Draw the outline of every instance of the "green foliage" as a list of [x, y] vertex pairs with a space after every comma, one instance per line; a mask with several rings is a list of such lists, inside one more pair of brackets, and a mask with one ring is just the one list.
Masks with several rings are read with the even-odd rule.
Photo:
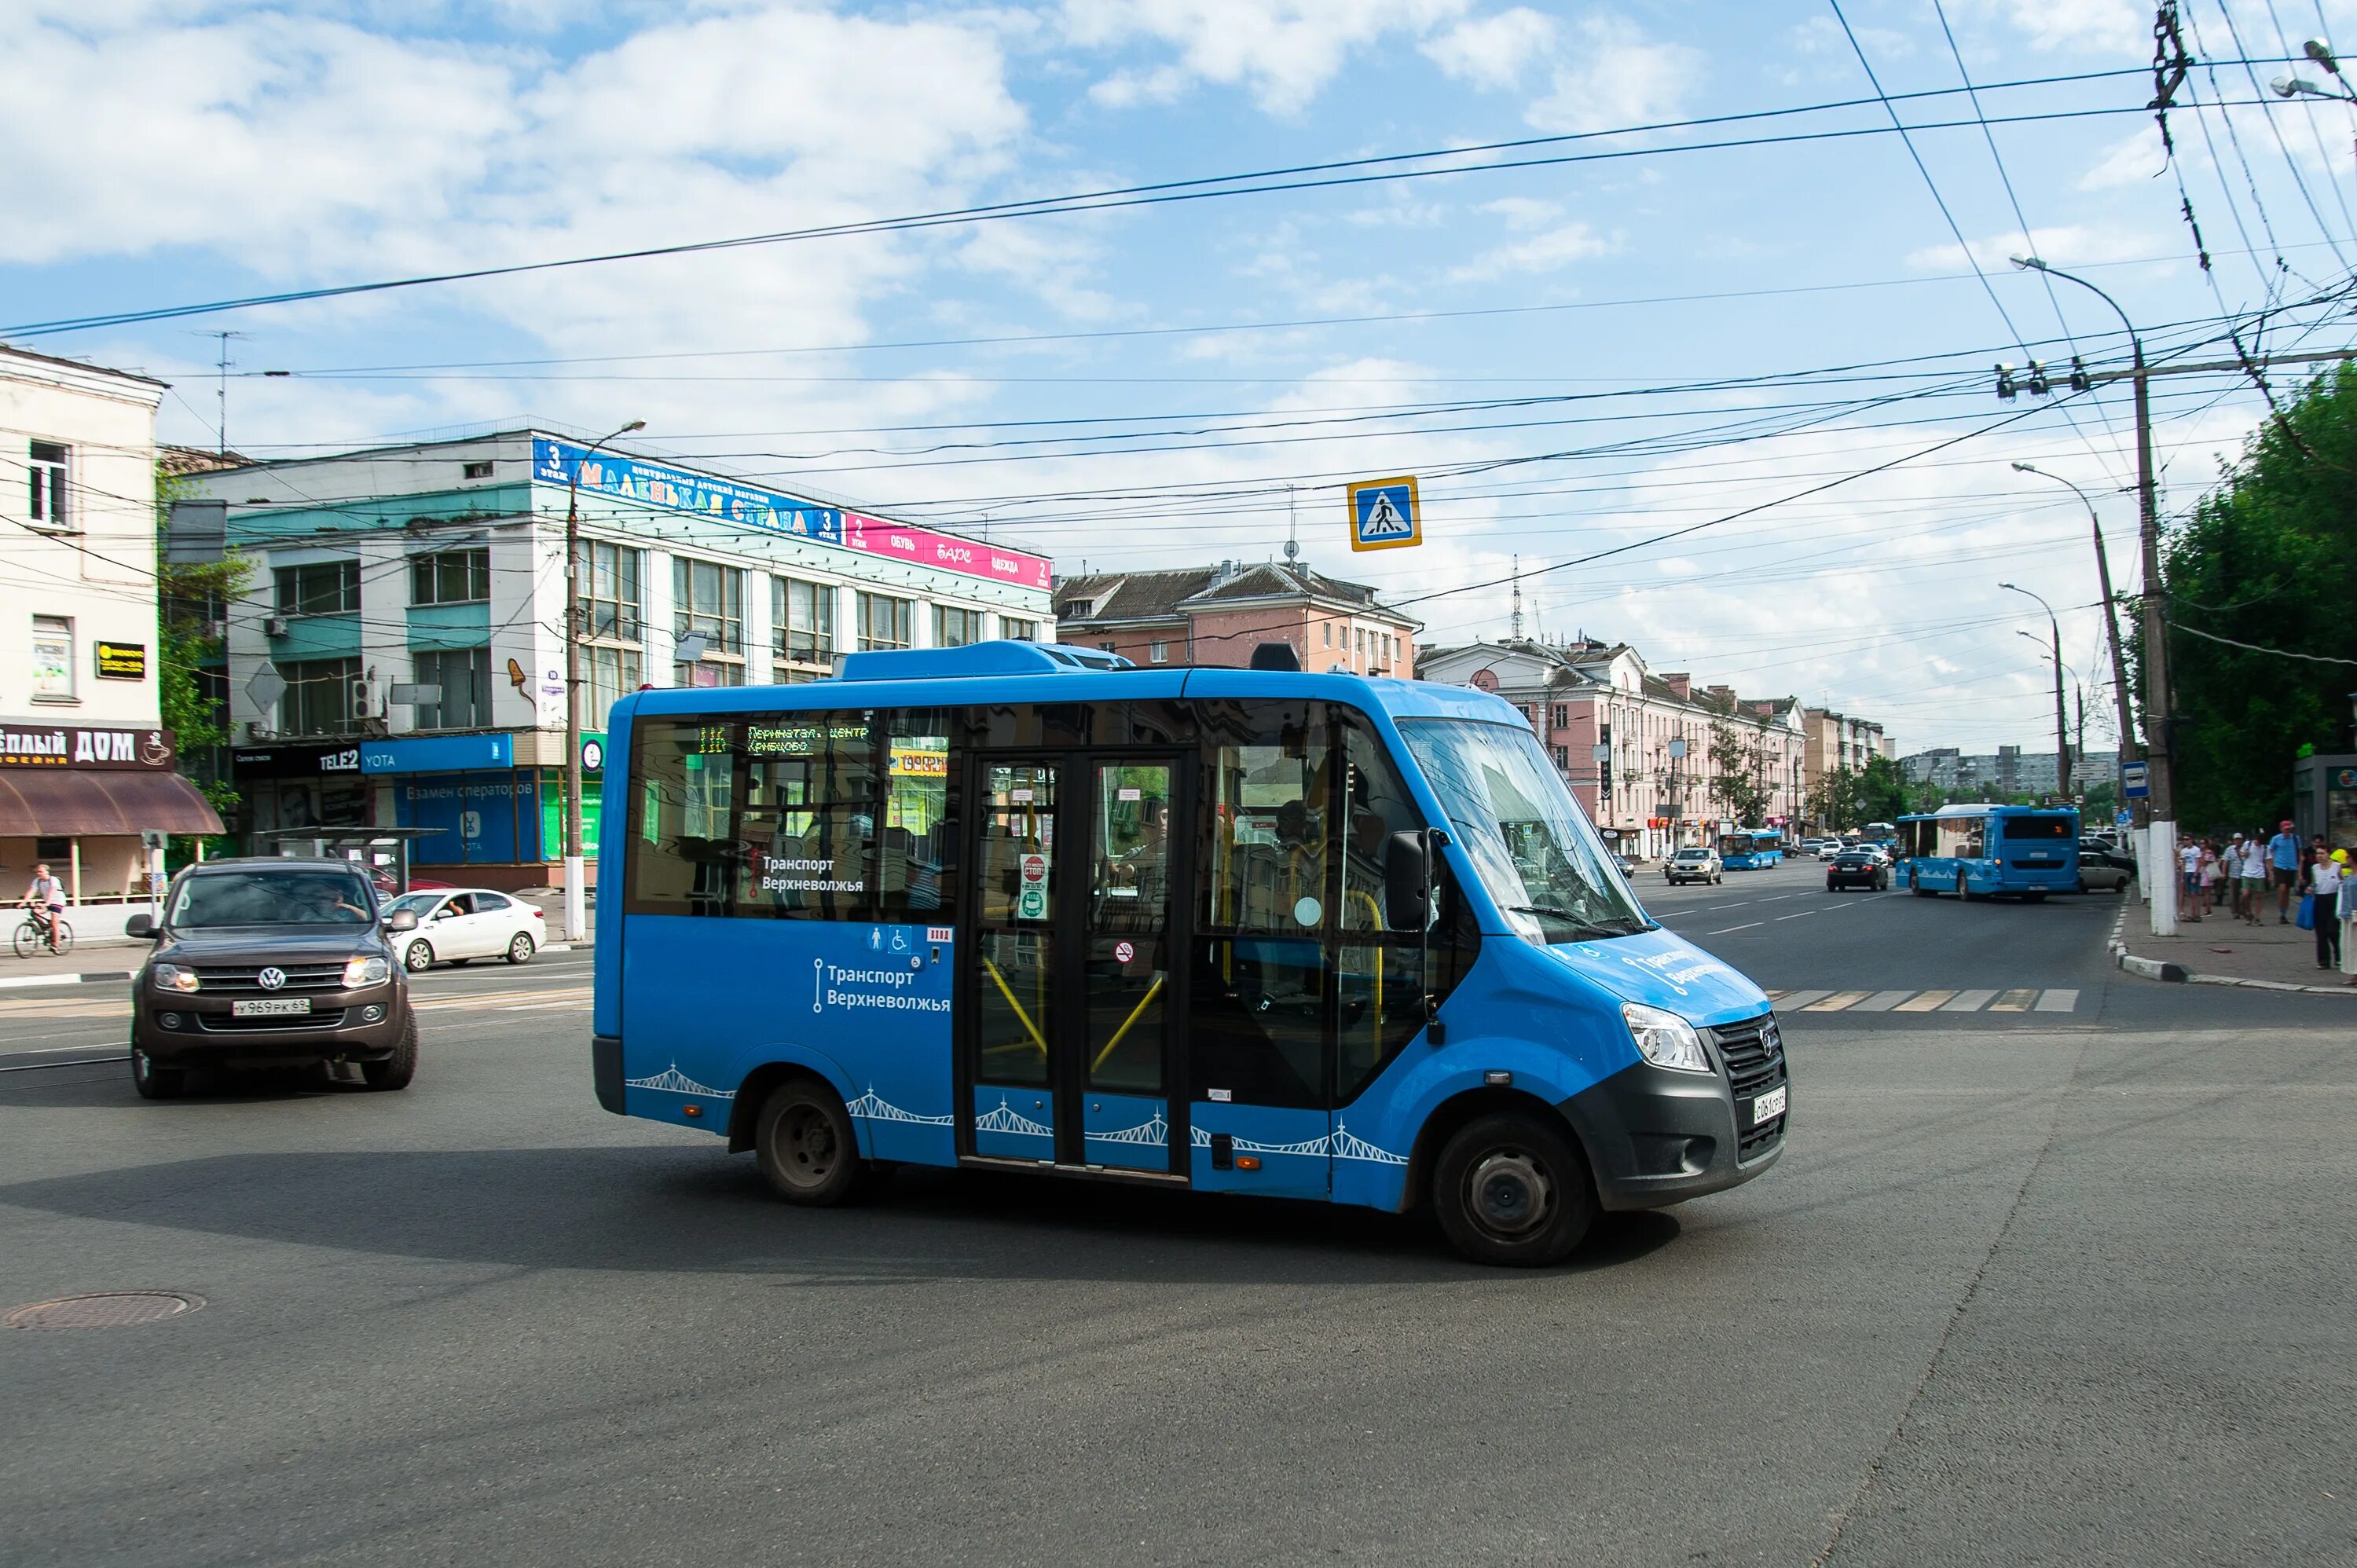
[[1843, 768], [1819, 779], [1808, 790], [1804, 809], [1811, 823], [1837, 832], [1852, 831], [1869, 822], [1891, 822], [1918, 808], [1896, 760], [1874, 755], [1862, 768]]
[[1707, 755], [1711, 769], [1710, 791], [1727, 815], [1742, 824], [1757, 825], [1764, 821], [1771, 796], [1765, 781], [1765, 760], [1746, 745], [1743, 736], [1726, 720], [1715, 720], [1710, 726]]
[[[156, 486], [157, 530], [156, 569], [158, 590], [157, 666], [161, 725], [174, 733], [179, 769], [226, 820], [241, 806], [236, 789], [213, 766], [213, 753], [230, 743], [225, 711], [206, 693], [200, 675], [224, 657], [223, 639], [211, 635], [210, 627], [244, 591], [252, 576], [253, 564], [233, 553], [219, 563], [178, 564], [167, 560], [166, 530], [171, 502], [184, 493], [185, 486], [158, 467]], [[192, 855], [193, 836], [173, 843], [175, 864]], [[222, 842], [216, 840], [207, 847], [210, 854]]]
[[2314, 658], [2357, 661], [2357, 371], [2343, 366], [2311, 381], [2286, 411], [2290, 431], [2272, 421], [2252, 440], [2239, 463], [2164, 540], [2162, 576], [2174, 633], [2169, 642], [2174, 714], [2176, 816], [2197, 832], [2269, 823], [2289, 814], [2291, 763], [2305, 746], [2328, 753], [2346, 749], [2357, 663], [2322, 663], [2231, 647], [2190, 634], [2195, 631]]

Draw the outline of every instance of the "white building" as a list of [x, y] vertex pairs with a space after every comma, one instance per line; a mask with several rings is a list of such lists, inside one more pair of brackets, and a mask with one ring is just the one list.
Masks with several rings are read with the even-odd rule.
[[145, 897], [139, 834], [143, 832], [218, 832], [220, 822], [194, 789], [175, 773], [171, 738], [159, 728], [155, 415], [166, 385], [145, 377], [0, 346], [0, 879], [12, 901], [37, 863], [48, 862], [78, 903]]
[[[249, 807], [247, 829], [396, 827], [422, 830], [414, 860], [430, 875], [511, 886], [541, 885], [557, 858], [566, 699], [565, 521], [578, 481], [584, 729], [596, 742], [613, 701], [641, 686], [755, 684], [823, 678], [848, 650], [1053, 638], [1048, 560], [637, 454], [588, 451], [571, 439], [529, 430], [242, 467], [190, 477], [172, 522], [176, 553], [241, 550], [258, 566], [250, 593], [229, 615], [227, 673], [236, 776]], [[584, 796], [591, 847], [598, 802], [594, 754], [585, 752], [593, 778]], [[266, 664], [285, 686], [265, 703], [253, 682]]]

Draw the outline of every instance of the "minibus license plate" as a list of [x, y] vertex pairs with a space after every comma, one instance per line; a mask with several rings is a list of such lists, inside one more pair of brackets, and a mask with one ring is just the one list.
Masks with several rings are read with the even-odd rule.
[[240, 1017], [307, 1015], [311, 1010], [311, 999], [307, 997], [240, 1000], [232, 1003], [232, 1015]]
[[1750, 1125], [1755, 1128], [1783, 1115], [1785, 1112], [1789, 1086], [1780, 1086], [1752, 1101]]

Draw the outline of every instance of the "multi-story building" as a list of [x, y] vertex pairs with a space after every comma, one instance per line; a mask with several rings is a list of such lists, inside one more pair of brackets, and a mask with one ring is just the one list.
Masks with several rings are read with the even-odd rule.
[[464, 868], [469, 880], [511, 886], [544, 885], [559, 857], [567, 698], [566, 513], [578, 503], [578, 599], [570, 620], [581, 639], [585, 841], [594, 850], [606, 714], [619, 697], [645, 686], [719, 686], [817, 680], [846, 651], [1052, 638], [1049, 562], [1037, 556], [640, 456], [588, 451], [570, 439], [532, 430], [245, 467], [187, 478], [172, 520], [177, 550], [242, 552], [256, 566], [248, 596], [230, 608], [226, 656], [235, 770], [252, 829], [396, 827], [416, 831], [414, 865]]
[[[1420, 677], [1493, 692], [1519, 708], [1607, 840], [1623, 853], [1651, 857], [1684, 843], [1705, 843], [1719, 824], [1786, 827], [1797, 822], [1804, 786], [1805, 736], [1792, 698], [1744, 700], [1725, 685], [1695, 686], [1688, 672], [1654, 674], [1633, 647], [1584, 639], [1563, 643], [1520, 639], [1423, 650], [1417, 657]], [[1741, 761], [1736, 770], [1766, 792], [1765, 822], [1734, 824], [1716, 781], [1722, 769], [1714, 757], [1714, 740], [1729, 736]]]
[[1159, 664], [1247, 665], [1259, 644], [1282, 642], [1291, 646], [1303, 670], [1413, 678], [1415, 671], [1415, 633], [1422, 623], [1379, 605], [1372, 587], [1325, 576], [1297, 562], [1255, 564], [1223, 561], [1215, 566], [1091, 575], [1059, 582], [1054, 594], [1059, 639], [1117, 652], [1141, 666]]
[[13, 900], [38, 863], [48, 863], [77, 905], [147, 897], [142, 832], [213, 833], [221, 824], [203, 797], [176, 772], [173, 737], [160, 726], [155, 415], [166, 384], [141, 376], [0, 347], [0, 523], [6, 570], [0, 573], [0, 874]]
[[[1945, 791], [2001, 800], [2020, 795], [2045, 796], [2060, 791], [2058, 753], [2024, 751], [2020, 746], [2004, 746], [1992, 754], [1964, 754], [1955, 747], [1932, 748], [1899, 759], [1903, 777], [1910, 784], [1929, 783]], [[2072, 794], [2082, 795], [2090, 782], [2115, 782], [2118, 769], [2116, 750], [2073, 751]]]

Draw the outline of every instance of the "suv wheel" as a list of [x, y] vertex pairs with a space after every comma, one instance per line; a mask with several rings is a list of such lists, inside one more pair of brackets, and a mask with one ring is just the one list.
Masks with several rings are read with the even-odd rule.
[[159, 1067], [147, 1052], [135, 1046], [130, 1052], [131, 1075], [135, 1092], [143, 1099], [154, 1101], [179, 1098], [186, 1093], [188, 1075], [186, 1069]]
[[414, 1079], [418, 1058], [418, 1030], [413, 1013], [407, 1018], [393, 1055], [384, 1060], [360, 1064], [363, 1079], [371, 1090], [399, 1090], [407, 1088]]

